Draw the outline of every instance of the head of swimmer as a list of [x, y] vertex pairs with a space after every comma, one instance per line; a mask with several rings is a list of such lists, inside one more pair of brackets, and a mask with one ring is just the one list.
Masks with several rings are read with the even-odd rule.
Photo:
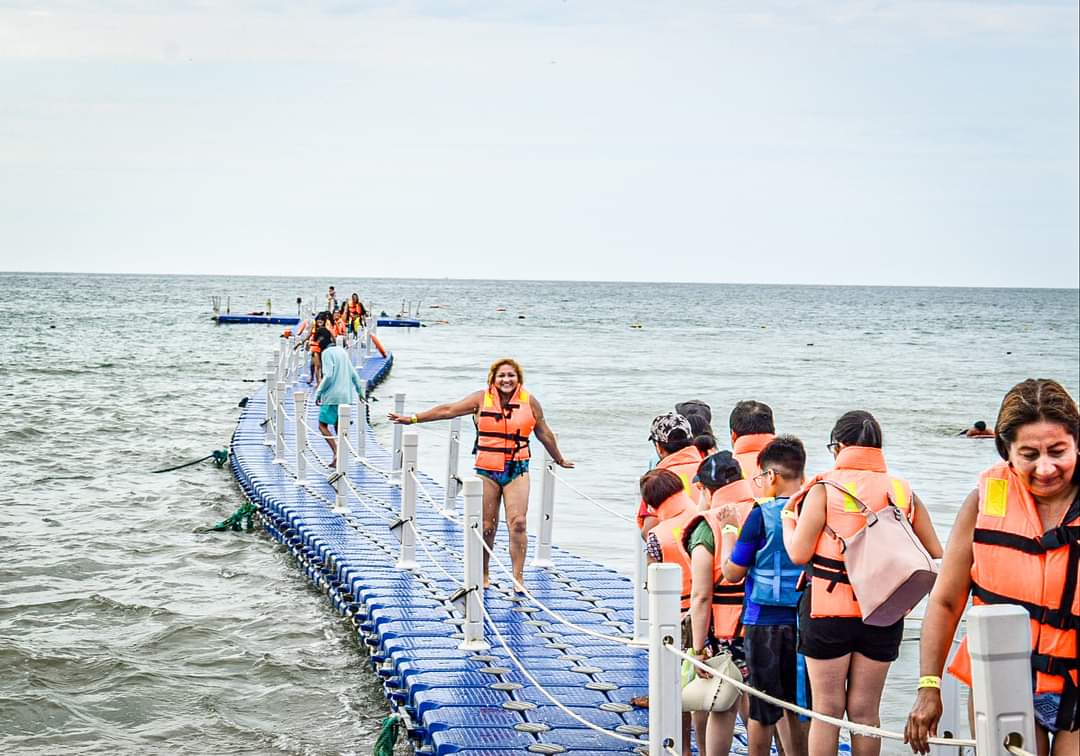
[[772, 410], [768, 405], [758, 401], [750, 400], [737, 402], [729, 417], [729, 427], [732, 444], [738, 437], [757, 434], [775, 434], [775, 427]]
[[489, 387], [495, 387], [503, 396], [510, 397], [524, 382], [524, 371], [516, 360], [509, 358], [502, 358], [492, 363], [489, 369], [487, 378]]
[[1080, 443], [1080, 412], [1075, 401], [1058, 382], [1047, 379], [1028, 379], [1014, 386], [1004, 397], [995, 426], [997, 433], [995, 443], [1000, 456], [1008, 462], [1035, 498], [1050, 498], [1071, 492], [1080, 482], [1080, 467], [1077, 463]]

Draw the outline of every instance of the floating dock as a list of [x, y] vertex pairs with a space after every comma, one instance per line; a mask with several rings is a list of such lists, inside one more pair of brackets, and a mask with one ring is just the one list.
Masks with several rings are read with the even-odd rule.
[[[231, 467], [246, 496], [259, 507], [265, 531], [292, 552], [312, 582], [355, 627], [393, 710], [401, 716], [420, 753], [495, 756], [528, 753], [610, 756], [611, 752], [647, 753], [648, 711], [631, 707], [630, 699], [648, 692], [648, 650], [602, 639], [601, 635], [631, 637], [634, 626], [632, 581], [605, 567], [554, 547], [551, 567], [526, 569], [526, 587], [547, 609], [511, 592], [509, 579], [492, 560], [492, 587], [485, 591], [485, 634], [490, 650], [461, 651], [463, 615], [451, 598], [462, 581], [463, 532], [457, 520], [439, 513], [445, 489], [418, 469], [415, 523], [416, 568], [397, 568], [400, 543], [391, 529], [401, 508], [402, 488], [392, 470], [392, 454], [378, 443], [366, 417], [354, 417], [350, 434], [364, 458], [343, 450], [347, 480], [344, 515], [332, 511], [338, 491], [329, 481], [327, 444], [295, 423], [294, 392], [312, 393], [313, 387], [298, 381], [281, 394], [283, 408], [267, 412], [267, 388], [252, 396], [241, 414], [231, 444]], [[357, 359], [360, 376], [371, 390], [389, 374], [393, 357], [374, 354]], [[284, 441], [271, 440], [266, 419], [286, 417]], [[313, 401], [303, 400], [307, 427], [316, 428], [318, 411]], [[505, 527], [501, 527], [494, 553], [508, 562]], [[746, 754], [745, 731], [739, 726], [731, 753]], [[308, 436], [304, 464], [296, 453], [298, 431]], [[305, 484], [296, 480], [306, 464]], [[536, 551], [530, 536], [530, 556]]]
[[[297, 325], [302, 319], [298, 316], [281, 316], [258, 314], [225, 314], [217, 313], [212, 316], [212, 320], [218, 324], [258, 324]], [[409, 318], [399, 318], [381, 317], [376, 320], [379, 327], [391, 327], [418, 328], [424, 325], [419, 319]]]

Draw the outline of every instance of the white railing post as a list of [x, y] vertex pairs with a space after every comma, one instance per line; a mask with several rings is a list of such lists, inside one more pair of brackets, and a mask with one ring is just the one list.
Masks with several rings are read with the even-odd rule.
[[336, 442], [337, 448], [335, 473], [337, 477], [334, 482], [336, 494], [334, 511], [338, 513], [345, 513], [349, 511], [346, 504], [347, 488], [346, 476], [348, 467], [346, 462], [349, 453], [347, 445], [351, 410], [351, 405], [347, 404], [338, 405], [337, 437]]
[[286, 385], [283, 380], [279, 380], [276, 385], [275, 394], [277, 398], [276, 405], [276, 417], [275, 421], [276, 439], [275, 454], [273, 463], [284, 465], [285, 461], [285, 407]]
[[278, 357], [279, 369], [279, 381], [283, 381], [288, 382], [289, 339], [283, 336], [279, 338]]
[[[402, 458], [402, 440], [403, 426], [395, 422], [393, 429], [393, 445], [392, 450], [391, 473], [390, 479], [392, 483], [396, 483], [400, 484], [401, 480]], [[404, 413], [405, 401], [405, 393], [394, 393], [394, 413], [400, 415]]]
[[358, 458], [366, 458], [366, 440], [367, 418], [366, 406], [363, 399], [357, 394], [355, 406], [356, 407], [355, 426], [356, 431], [354, 444]]
[[271, 362], [271, 367], [275, 374], [275, 378], [274, 383], [276, 384], [280, 380], [281, 374], [281, 358], [282, 354], [280, 345], [273, 350], [273, 354]]
[[464, 517], [463, 521], [465, 602], [465, 622], [463, 626], [464, 639], [458, 648], [462, 650], [481, 651], [491, 647], [484, 639], [483, 614], [484, 590], [482, 583], [482, 508], [483, 486], [482, 481], [476, 477], [471, 477], [463, 483], [464, 497]]
[[632, 532], [633, 546], [635, 557], [633, 582], [634, 614], [634, 628], [633, 635], [635, 640], [647, 640], [649, 633], [649, 597], [646, 589], [647, 569], [647, 562], [645, 549], [638, 529], [634, 528]]
[[458, 474], [458, 466], [460, 445], [461, 417], [455, 417], [450, 422], [446, 477], [444, 493], [443, 514], [453, 514], [456, 507], [456, 498], [461, 489], [462, 484]]
[[972, 665], [972, 696], [974, 715], [976, 750], [979, 756], [1009, 756], [1004, 744], [1016, 745], [1032, 753], [1036, 752], [1032, 689], [1030, 618], [1027, 611], [1018, 606], [997, 604], [974, 607], [967, 612], [968, 641]]
[[541, 460], [543, 467], [541, 482], [541, 508], [539, 516], [539, 532], [535, 556], [531, 563], [533, 567], [542, 568], [553, 568], [554, 564], [551, 558], [553, 526], [555, 483], [553, 468], [553, 462], [546, 448], [544, 447]]
[[266, 401], [264, 445], [269, 447], [274, 445], [274, 441], [272, 424], [274, 421], [274, 402], [275, 404], [274, 392], [276, 381], [276, 377], [272, 369], [268, 369], [266, 375], [265, 381], [266, 385]]
[[659, 754], [669, 750], [682, 754], [682, 711], [680, 677], [681, 660], [664, 647], [668, 646], [681, 651], [680, 616], [681, 567], [671, 564], [654, 564], [649, 566], [648, 583], [651, 623], [649, 637], [649, 754]]
[[418, 433], [413, 431], [403, 435], [403, 469], [399, 471], [401, 478], [401, 507], [399, 518], [402, 524], [400, 555], [396, 567], [411, 570], [417, 568], [416, 557], [415, 507], [416, 503], [416, 479], [415, 474], [417, 459]]
[[303, 486], [306, 482], [306, 459], [304, 454], [307, 444], [305, 419], [306, 415], [306, 392], [297, 390], [294, 394], [295, 434], [296, 462], [296, 485]]

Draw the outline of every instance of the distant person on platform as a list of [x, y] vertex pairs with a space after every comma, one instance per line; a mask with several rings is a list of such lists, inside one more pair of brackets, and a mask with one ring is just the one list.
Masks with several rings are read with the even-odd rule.
[[337, 426], [339, 405], [352, 404], [358, 396], [364, 398], [363, 386], [344, 348], [335, 344], [328, 328], [322, 327], [316, 333], [321, 351], [323, 377], [316, 391], [316, 403], [320, 405], [319, 420], [320, 431], [330, 447], [333, 457], [329, 467], [335, 467], [339, 450], [330, 426]]
[[987, 427], [986, 422], [981, 420], [973, 423], [972, 427], [959, 434], [971, 438], [992, 438], [996, 435], [994, 430]]
[[325, 309], [334, 314], [339, 308], [339, 303], [336, 294], [335, 288], [332, 284], [328, 289], [327, 298], [327, 305]]

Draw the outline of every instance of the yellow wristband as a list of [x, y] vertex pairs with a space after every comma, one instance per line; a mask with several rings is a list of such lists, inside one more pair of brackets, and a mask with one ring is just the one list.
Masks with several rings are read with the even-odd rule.
[[797, 515], [793, 510], [787, 509], [783, 509], [781, 512], [781, 519], [797, 519]]
[[416, 414], [412, 415], [410, 419], [412, 424], [417, 424], [419, 421], [418, 416], [419, 415]]
[[730, 534], [739, 535], [739, 527], [729, 524], [722, 526], [721, 533], [723, 535]]
[[940, 676], [932, 675], [924, 675], [919, 678], [917, 689], [930, 688], [940, 689], [941, 685], [941, 680]]

